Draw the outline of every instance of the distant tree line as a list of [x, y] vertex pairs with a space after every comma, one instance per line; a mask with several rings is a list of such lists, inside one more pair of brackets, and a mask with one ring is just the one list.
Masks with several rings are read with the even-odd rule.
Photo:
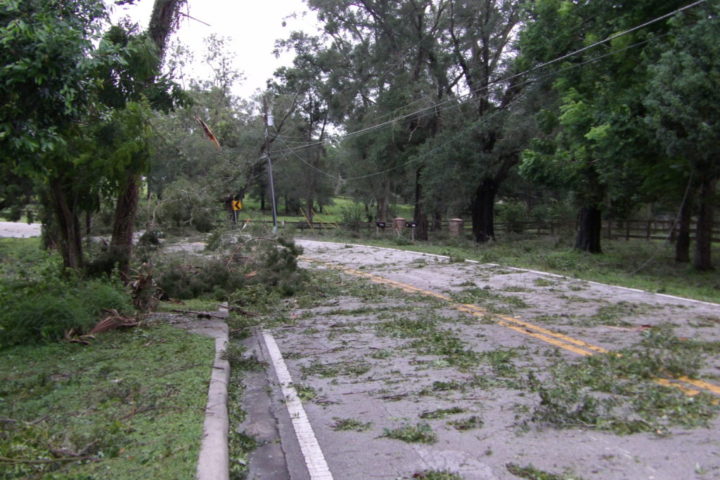
[[[266, 154], [273, 158], [276, 194], [288, 213], [303, 214], [307, 222], [339, 193], [354, 197], [373, 221], [390, 221], [396, 203], [413, 203], [416, 239], [423, 240], [450, 217], [470, 217], [475, 241], [493, 241], [498, 204], [508, 213], [513, 205], [530, 205], [549, 218], [552, 205], [574, 205], [578, 221], [575, 247], [600, 254], [602, 217], [623, 220], [648, 204], [677, 219], [676, 258], [701, 270], [712, 269], [711, 248], [713, 212], [720, 169], [719, 150], [720, 4], [708, 1], [640, 0], [612, 2], [553, 0], [306, 0], [322, 25], [316, 35], [295, 31], [277, 42], [277, 50], [294, 52], [293, 64], [279, 69], [265, 91], [247, 100], [233, 95], [233, 86], [243, 79], [223, 38], [210, 36], [204, 60], [213, 72], [208, 80], [187, 78], [188, 50], [168, 40], [178, 21], [181, 0], [157, 0], [147, 30], [124, 22], [110, 26], [102, 0], [28, 0], [2, 2], [0, 13], [2, 103], [0, 107], [0, 209], [18, 216], [23, 205], [40, 200], [44, 225], [59, 246], [67, 267], [83, 268], [81, 215], [94, 215], [109, 202], [114, 203], [111, 254], [123, 272], [127, 272], [138, 201], [156, 205], [151, 216], [205, 230], [213, 228], [212, 213], [230, 197], [256, 196], [264, 209], [269, 195]], [[697, 221], [693, 255], [690, 248], [691, 218]], [[209, 141], [202, 123], [210, 127], [221, 148]]]

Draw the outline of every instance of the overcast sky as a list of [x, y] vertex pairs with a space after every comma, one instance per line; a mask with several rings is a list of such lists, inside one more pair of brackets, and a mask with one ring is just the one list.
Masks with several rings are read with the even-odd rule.
[[[302, 0], [188, 0], [187, 5], [182, 11], [197, 19], [210, 25], [186, 18], [181, 19], [180, 27], [175, 33], [173, 39], [178, 39], [193, 50], [195, 59], [194, 77], [209, 78], [209, 72], [203, 68], [202, 62], [204, 45], [203, 39], [213, 33], [223, 37], [230, 37], [230, 46], [235, 55], [236, 68], [242, 72], [246, 78], [235, 90], [236, 94], [247, 98], [258, 89], [264, 88], [267, 80], [278, 66], [290, 63], [292, 58], [289, 54], [278, 59], [272, 54], [275, 40], [287, 37], [292, 30], [315, 31], [317, 25], [314, 14], [310, 13]], [[124, 7], [114, 7], [113, 19], [129, 16], [143, 28], [147, 28], [154, 0], [139, 0], [136, 5]], [[292, 14], [297, 14], [297, 18], [289, 18]]]

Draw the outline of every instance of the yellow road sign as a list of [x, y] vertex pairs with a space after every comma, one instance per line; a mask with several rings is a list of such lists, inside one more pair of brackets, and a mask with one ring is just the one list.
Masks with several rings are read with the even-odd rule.
[[239, 200], [233, 200], [232, 203], [232, 209], [233, 211], [237, 211], [242, 210], [243, 206], [242, 202]]

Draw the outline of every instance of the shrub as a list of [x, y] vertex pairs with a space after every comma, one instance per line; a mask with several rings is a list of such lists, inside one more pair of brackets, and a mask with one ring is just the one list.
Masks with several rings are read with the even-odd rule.
[[62, 339], [67, 331], [74, 330], [79, 333], [88, 331], [97, 323], [105, 310], [114, 309], [125, 315], [133, 311], [130, 296], [119, 285], [96, 280], [85, 283], [77, 281], [64, 281], [58, 278], [54, 285], [39, 283], [32, 285], [17, 284], [3, 295], [6, 304], [0, 314], [0, 346], [38, 343]]
[[352, 231], [358, 231], [360, 228], [366, 216], [364, 208], [361, 204], [355, 203], [345, 206], [341, 209], [342, 224]]

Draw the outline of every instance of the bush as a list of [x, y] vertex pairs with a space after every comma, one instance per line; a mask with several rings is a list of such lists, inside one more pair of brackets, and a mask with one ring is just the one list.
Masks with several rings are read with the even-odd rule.
[[524, 232], [525, 227], [524, 222], [529, 221], [529, 215], [525, 204], [521, 202], [507, 202], [498, 204], [498, 219], [506, 225], [506, 232], [519, 234]]
[[84, 283], [77, 281], [64, 281], [58, 278], [53, 284], [39, 283], [32, 285], [17, 284], [4, 294], [5, 305], [0, 315], [0, 346], [4, 347], [19, 344], [28, 344], [55, 341], [63, 338], [66, 332], [73, 330], [80, 333], [89, 331], [100, 319], [105, 310], [114, 309], [127, 315], [133, 311], [130, 296], [119, 285], [96, 280]]
[[352, 231], [359, 231], [366, 216], [364, 207], [360, 204], [354, 203], [350, 205], [344, 206], [341, 210], [342, 223], [344, 226]]

